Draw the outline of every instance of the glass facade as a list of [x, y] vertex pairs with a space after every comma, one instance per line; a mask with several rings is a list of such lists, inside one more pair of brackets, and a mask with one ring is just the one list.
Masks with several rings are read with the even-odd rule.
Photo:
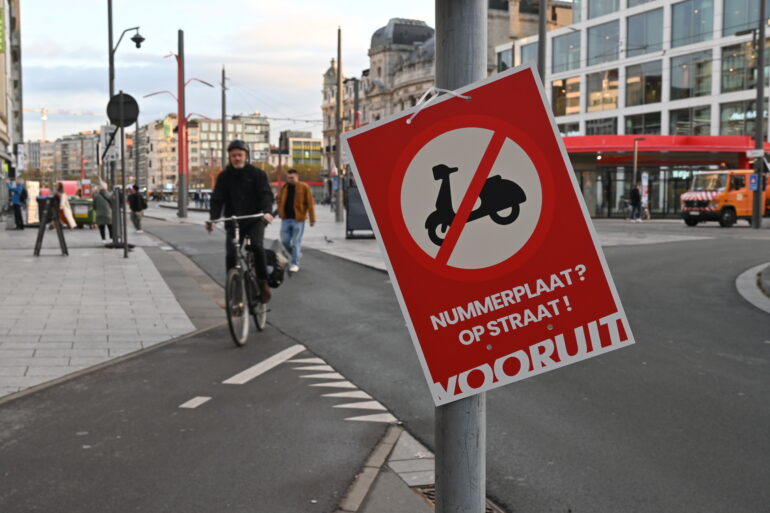
[[[738, 91], [756, 88], [757, 68], [757, 55], [751, 42], [747, 42], [722, 48], [722, 59], [721, 92], [729, 92]], [[768, 85], [768, 78], [770, 59], [770, 54], [766, 43], [765, 52], [765, 84]]]
[[558, 73], [575, 69], [580, 68], [580, 32], [574, 32], [560, 36], [554, 37], [552, 41], [553, 48], [552, 53], [552, 73]]
[[712, 50], [708, 50], [673, 58], [671, 60], [671, 79], [670, 94], [671, 100], [710, 95], [712, 89], [711, 85], [712, 75]]
[[630, 57], [663, 50], [663, 8], [649, 11], [636, 15], [627, 18], [627, 36], [626, 55]]
[[552, 82], [553, 111], [555, 116], [571, 115], [580, 113], [580, 77], [574, 77], [566, 79], [558, 80]]
[[616, 116], [611, 118], [607, 118], [591, 120], [586, 120], [586, 135], [613, 135], [617, 134], [617, 120]]
[[625, 134], [661, 134], [661, 112], [654, 112], [628, 116], [625, 117]]
[[633, 7], [652, 1], [654, 0], [628, 0], [628, 8]]
[[[724, 6], [722, 36], [729, 36], [733, 35], [737, 32], [757, 28], [759, 15], [759, 0], [724, 0]], [[766, 10], [767, 17], [770, 19], [770, 0], [765, 0]]]
[[626, 106], [633, 106], [660, 102], [662, 91], [662, 61], [658, 60], [628, 67], [626, 69]]
[[711, 106], [697, 107], [673, 110], [669, 111], [669, 135], [710, 135], [711, 117]]
[[588, 64], [589, 66], [618, 59], [619, 47], [619, 23], [618, 20], [593, 27], [588, 29]]
[[572, 19], [573, 23], [577, 23], [582, 21], [582, 10], [583, 0], [572, 0]]
[[682, 46], [712, 39], [713, 33], [713, 0], [688, 0], [672, 5], [671, 47], [677, 47]]
[[618, 108], [618, 69], [612, 69], [586, 75], [587, 89], [587, 103], [586, 108], [587, 112], [593, 112]]
[[538, 54], [538, 42], [522, 45], [520, 48], [520, 58], [521, 56], [520, 65], [532, 64], [533, 66], [537, 66]]
[[579, 127], [579, 123], [565, 123], [557, 125], [561, 136], [566, 137], [571, 136], [575, 136], [580, 135]]
[[619, 7], [619, 0], [588, 0], [588, 18], [590, 19], [617, 11]]
[[507, 70], [513, 66], [513, 49], [509, 49], [498, 52], [497, 57], [497, 71], [500, 72]]
[[[746, 100], [742, 101], [724, 103], [720, 105], [720, 135], [746, 135], [753, 136], [755, 133], [756, 111], [756, 100]], [[767, 125], [767, 100], [764, 101], [764, 113], [765, 125]]]

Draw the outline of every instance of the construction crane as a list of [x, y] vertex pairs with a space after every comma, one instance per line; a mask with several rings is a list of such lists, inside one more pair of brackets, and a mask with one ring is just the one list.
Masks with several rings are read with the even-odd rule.
[[41, 117], [41, 121], [42, 135], [41, 140], [47, 141], [47, 128], [48, 110], [45, 108], [36, 109], [28, 108], [22, 108], [23, 112], [33, 112], [40, 113]]
[[59, 115], [64, 115], [91, 116], [100, 117], [104, 115], [89, 111], [74, 111], [66, 109], [57, 109], [50, 111], [46, 108], [22, 108], [23, 112], [28, 112], [39, 113], [41, 116], [41, 140], [48, 140], [47, 135], [47, 122], [49, 113]]

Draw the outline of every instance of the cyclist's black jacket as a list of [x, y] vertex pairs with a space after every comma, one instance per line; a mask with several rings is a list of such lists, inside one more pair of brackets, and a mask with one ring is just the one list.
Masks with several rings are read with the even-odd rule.
[[247, 163], [243, 169], [236, 169], [229, 165], [218, 176], [212, 195], [210, 209], [210, 219], [218, 219], [222, 214], [222, 209], [224, 206], [224, 217], [247, 215], [261, 213], [268, 213], [272, 212], [273, 196], [266, 172]]

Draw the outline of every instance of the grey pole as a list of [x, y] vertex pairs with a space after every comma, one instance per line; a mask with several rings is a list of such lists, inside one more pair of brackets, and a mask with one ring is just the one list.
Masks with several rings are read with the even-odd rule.
[[538, 40], [538, 71], [545, 90], [547, 90], [545, 79], [546, 73], [546, 42], [547, 20], [547, 0], [540, 0], [539, 11]]
[[338, 175], [336, 196], [335, 215], [335, 222], [343, 222], [343, 194], [342, 183], [343, 179], [341, 150], [341, 137], [343, 117], [342, 113], [343, 104], [342, 100], [343, 92], [342, 75], [341, 52], [341, 28], [338, 28], [337, 68], [337, 80], [336, 117], [335, 146], [336, 144], [335, 161]]
[[[483, 513], [485, 509], [485, 480], [486, 413], [485, 392], [435, 408], [436, 473], [436, 513]], [[487, 0], [435, 0], [436, 36], [435, 85], [439, 88], [452, 90], [486, 77], [487, 27]]]
[[138, 117], [135, 126], [134, 144], [135, 172], [135, 182], [137, 186], [141, 188], [141, 184], [139, 160], [139, 128]]
[[179, 188], [177, 196], [178, 208], [178, 217], [183, 218], [187, 218], [187, 200], [188, 180], [187, 130], [185, 100], [185, 83], [184, 60], [184, 35], [183, 30], [179, 29], [178, 34], [179, 77], [178, 97], [179, 105], [178, 135], [179, 167], [178, 165]]
[[227, 152], [226, 148], [227, 144], [226, 139], [226, 79], [225, 68], [223, 65], [222, 74], [222, 97], [221, 101], [222, 105], [221, 119], [222, 125], [222, 131], [221, 143], [222, 145], [221, 152], [222, 170], [227, 166]]
[[353, 78], [354, 82], [354, 108], [353, 121], [354, 129], [358, 127], [359, 98], [359, 78]]
[[123, 92], [121, 89], [120, 94], [120, 115], [121, 125], [120, 129], [121, 159], [121, 166], [122, 188], [120, 200], [120, 204], [122, 211], [122, 221], [121, 225], [122, 235], [122, 241], [124, 252], [124, 258], [128, 258], [127, 223], [126, 200], [127, 196], [126, 191], [126, 176], [125, 153], [125, 136], [124, 129]]
[[[112, 8], [112, 0], [108, 0], [108, 36], [109, 76], [109, 100], [114, 96], [114, 83], [115, 77], [114, 62], [113, 39]], [[109, 187], [114, 187], [115, 161], [113, 160], [108, 163], [107, 167], [109, 170], [107, 180]]]
[[[759, 0], [760, 8], [757, 44], [757, 84], [755, 134], [755, 149], [763, 149], [764, 135], [764, 91], [765, 71], [764, 66], [765, 44], [766, 8], [764, 0]], [[755, 158], [755, 171], [758, 176], [758, 181], [757, 190], [753, 193], [752, 228], [757, 229], [761, 228], [762, 222], [762, 204], [764, 196], [764, 158]]]

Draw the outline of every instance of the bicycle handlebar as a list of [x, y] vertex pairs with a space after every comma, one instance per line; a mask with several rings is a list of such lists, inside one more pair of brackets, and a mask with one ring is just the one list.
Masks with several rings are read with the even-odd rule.
[[260, 213], [258, 214], [254, 214], [242, 216], [233, 216], [226, 218], [222, 218], [211, 220], [206, 221], [206, 223], [211, 223], [211, 224], [223, 222], [243, 220], [246, 219], [257, 218], [264, 217], [265, 213]]

